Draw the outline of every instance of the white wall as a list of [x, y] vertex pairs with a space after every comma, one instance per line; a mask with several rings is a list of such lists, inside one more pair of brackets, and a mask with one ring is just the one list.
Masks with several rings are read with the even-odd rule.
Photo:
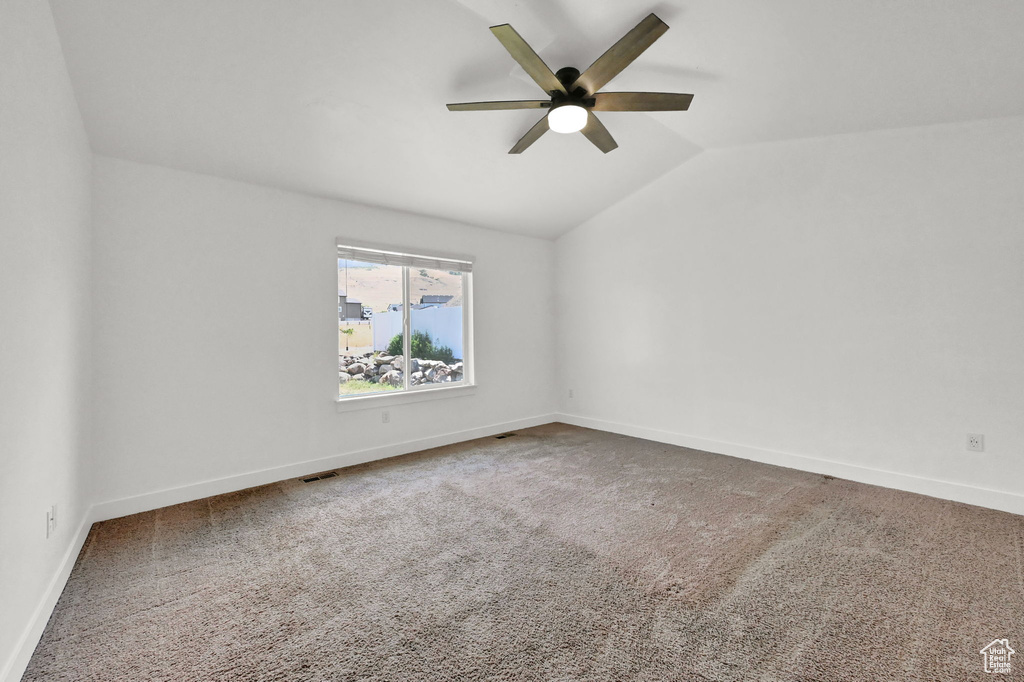
[[[345, 203], [97, 156], [95, 189], [96, 399], [97, 500], [103, 502], [196, 483], [553, 413], [553, 314], [523, 330], [513, 313], [521, 300], [545, 300], [552, 288], [554, 243], [414, 215]], [[337, 268], [334, 241], [337, 237], [474, 255], [476, 394], [465, 397], [392, 406], [390, 424], [382, 424], [379, 409], [337, 413]]]
[[[676, 441], [912, 488], [914, 476], [1024, 496], [1024, 118], [767, 144], [705, 153], [560, 239], [557, 252], [561, 409], [586, 423]], [[1024, 513], [1024, 498], [916, 486]], [[633, 323], [605, 314], [599, 304], [611, 297], [637, 312]], [[967, 432], [985, 433], [987, 453], [964, 451]], [[833, 461], [834, 467], [782, 454]], [[873, 469], [909, 477], [873, 475]]]
[[[85, 510], [88, 425], [86, 414], [90, 336], [90, 197], [91, 153], [71, 89], [48, 3], [37, 0], [3, 0], [0, 4], [0, 680], [8, 673], [18, 676], [28, 658], [16, 658], [20, 643], [26, 640], [33, 619], [74, 540]], [[50, 504], [58, 504], [57, 533], [46, 540], [45, 515]]]

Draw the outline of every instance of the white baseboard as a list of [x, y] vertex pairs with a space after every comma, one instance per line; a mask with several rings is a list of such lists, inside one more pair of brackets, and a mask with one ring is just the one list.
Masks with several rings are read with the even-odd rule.
[[93, 523], [93, 510], [91, 506], [85, 513], [65, 552], [57, 570], [53, 576], [6, 664], [0, 670], [0, 682], [18, 682], [24, 673], [54, 609], [62, 593]]
[[561, 413], [554, 416], [556, 420], [563, 423], [695, 449], [854, 481], [888, 488], [901, 490], [1008, 512], [1024, 516], [1024, 496], [1012, 493], [855, 465], [739, 444], [696, 437], [674, 432]]
[[555, 421], [553, 413], [424, 438], [271, 468], [182, 486], [96, 504], [93, 509], [94, 521], [101, 521], [253, 487], [277, 482], [321, 471], [349, 466], [489, 436], [511, 430], [537, 426]]

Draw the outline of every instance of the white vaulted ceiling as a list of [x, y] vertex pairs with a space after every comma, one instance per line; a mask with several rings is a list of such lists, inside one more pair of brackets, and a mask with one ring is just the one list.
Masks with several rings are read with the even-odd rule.
[[[649, 3], [602, 0], [386, 0], [51, 0], [71, 78], [96, 153], [436, 216], [534, 236], [556, 237], [707, 148], [1024, 114], [1024, 4], [1016, 0], [840, 1], [822, 0], [702, 0]], [[695, 93], [690, 112], [600, 114], [620, 148], [604, 156], [580, 135], [547, 134], [520, 157], [505, 153], [539, 117], [539, 111], [447, 112], [445, 102], [544, 97], [487, 29], [492, 24], [511, 23], [553, 69], [569, 65], [583, 69], [651, 10], [672, 28], [605, 89]]]

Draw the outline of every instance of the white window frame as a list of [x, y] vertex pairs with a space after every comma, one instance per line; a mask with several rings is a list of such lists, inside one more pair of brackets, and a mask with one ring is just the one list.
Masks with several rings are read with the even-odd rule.
[[472, 267], [475, 259], [469, 256], [403, 247], [366, 242], [339, 237], [336, 241], [336, 252], [343, 247], [373, 251], [383, 254], [393, 254], [400, 259], [406, 257], [459, 262], [467, 269], [461, 269], [463, 304], [463, 358], [463, 379], [456, 384], [429, 384], [411, 385], [411, 323], [410, 278], [409, 269], [415, 265], [397, 264], [402, 270], [403, 387], [401, 391], [388, 391], [377, 393], [344, 396], [337, 394], [335, 398], [338, 411], [367, 408], [441, 398], [458, 397], [474, 393], [476, 388], [475, 371], [473, 321]]

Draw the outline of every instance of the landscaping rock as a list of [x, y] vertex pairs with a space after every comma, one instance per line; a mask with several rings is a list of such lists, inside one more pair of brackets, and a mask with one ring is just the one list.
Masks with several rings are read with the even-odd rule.
[[[404, 356], [367, 353], [357, 356], [349, 356], [339, 357], [339, 365], [340, 383], [352, 380], [361, 380], [398, 387], [402, 386], [405, 361]], [[449, 365], [442, 361], [416, 358], [410, 360], [410, 385], [449, 383], [463, 381], [465, 377], [463, 361], [457, 361]]]
[[402, 385], [403, 381], [402, 373], [394, 370], [391, 370], [384, 374], [380, 378], [380, 383], [397, 387]]

